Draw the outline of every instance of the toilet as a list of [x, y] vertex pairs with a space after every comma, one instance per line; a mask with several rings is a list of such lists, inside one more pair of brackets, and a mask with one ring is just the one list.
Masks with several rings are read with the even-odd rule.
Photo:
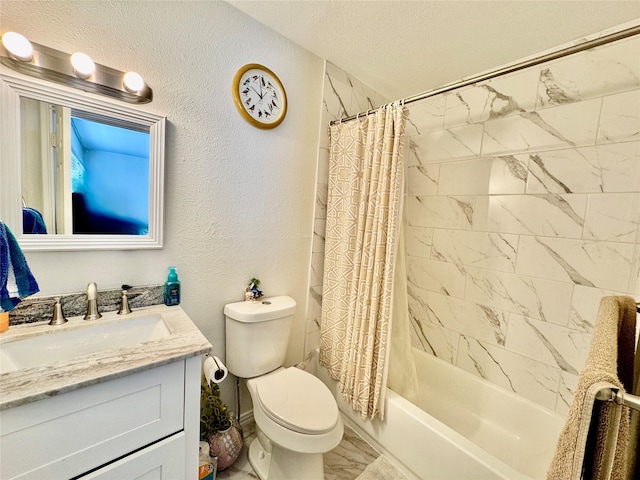
[[335, 399], [327, 387], [314, 375], [295, 367], [283, 367], [296, 302], [287, 295], [261, 299], [257, 302], [239, 302], [226, 305], [224, 309], [226, 332], [226, 362], [229, 372], [240, 378], [244, 378], [253, 403], [253, 413], [257, 429], [257, 437], [249, 447], [249, 462], [261, 480], [324, 480], [323, 454], [335, 448], [341, 441], [343, 434], [343, 425]]

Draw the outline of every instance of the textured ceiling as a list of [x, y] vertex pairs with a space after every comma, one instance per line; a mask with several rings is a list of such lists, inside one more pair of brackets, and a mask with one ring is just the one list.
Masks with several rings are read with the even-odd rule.
[[640, 1], [541, 1], [537, 0], [413, 1], [277, 0], [228, 0], [230, 4], [308, 50], [344, 69], [390, 99], [406, 97], [497, 67], [620, 24], [640, 19]]

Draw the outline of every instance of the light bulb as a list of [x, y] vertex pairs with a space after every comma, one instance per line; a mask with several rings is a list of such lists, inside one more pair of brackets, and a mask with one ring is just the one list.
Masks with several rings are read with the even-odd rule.
[[20, 34], [15, 32], [7, 32], [2, 35], [2, 44], [11, 55], [17, 59], [25, 62], [30, 61], [33, 57], [33, 47], [27, 38]]
[[74, 73], [79, 77], [83, 79], [89, 78], [95, 71], [95, 64], [91, 58], [91, 57], [86, 54], [79, 52], [75, 52], [71, 57], [71, 63], [74, 69]]
[[140, 91], [144, 86], [144, 81], [142, 77], [138, 73], [129, 71], [124, 76], [123, 84], [126, 90], [132, 93], [136, 93]]

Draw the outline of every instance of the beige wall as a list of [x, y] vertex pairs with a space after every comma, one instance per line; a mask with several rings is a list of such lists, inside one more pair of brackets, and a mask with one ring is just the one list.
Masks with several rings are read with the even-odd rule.
[[[76, 2], [16, 2], [3, 0], [0, 5], [0, 31], [16, 30], [35, 42], [67, 52], [85, 51], [97, 62], [120, 70], [137, 70], [154, 90], [154, 101], [140, 108], [168, 117], [165, 180], [165, 241], [163, 250], [90, 252], [28, 253], [26, 258], [44, 294], [84, 291], [88, 282], [96, 281], [100, 289], [165, 282], [168, 265], [177, 265], [182, 287], [182, 306], [214, 346], [214, 353], [224, 356], [224, 324], [222, 310], [225, 303], [243, 299], [242, 290], [250, 277], [260, 277], [266, 295], [289, 294], [300, 304], [286, 362], [300, 362], [303, 354], [308, 268], [310, 259], [315, 179], [322, 89], [323, 61], [223, 2], [146, 2], [142, 1]], [[275, 130], [263, 131], [248, 125], [236, 111], [230, 92], [234, 74], [244, 63], [262, 63], [278, 74], [286, 89], [290, 104], [286, 120]], [[232, 380], [222, 385], [227, 399], [233, 401]]]

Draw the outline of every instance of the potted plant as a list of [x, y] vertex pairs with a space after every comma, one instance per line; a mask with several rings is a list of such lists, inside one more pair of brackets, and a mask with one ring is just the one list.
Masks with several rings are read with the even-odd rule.
[[245, 300], [247, 301], [256, 302], [263, 296], [263, 292], [257, 288], [260, 286], [260, 280], [257, 278], [252, 278], [249, 283], [245, 289]]
[[200, 422], [200, 440], [207, 442], [210, 448], [209, 455], [217, 458], [217, 470], [222, 471], [234, 464], [242, 449], [243, 444], [242, 431], [232, 412], [228, 411], [228, 406], [222, 401], [218, 384], [210, 384], [203, 378], [201, 389]]

